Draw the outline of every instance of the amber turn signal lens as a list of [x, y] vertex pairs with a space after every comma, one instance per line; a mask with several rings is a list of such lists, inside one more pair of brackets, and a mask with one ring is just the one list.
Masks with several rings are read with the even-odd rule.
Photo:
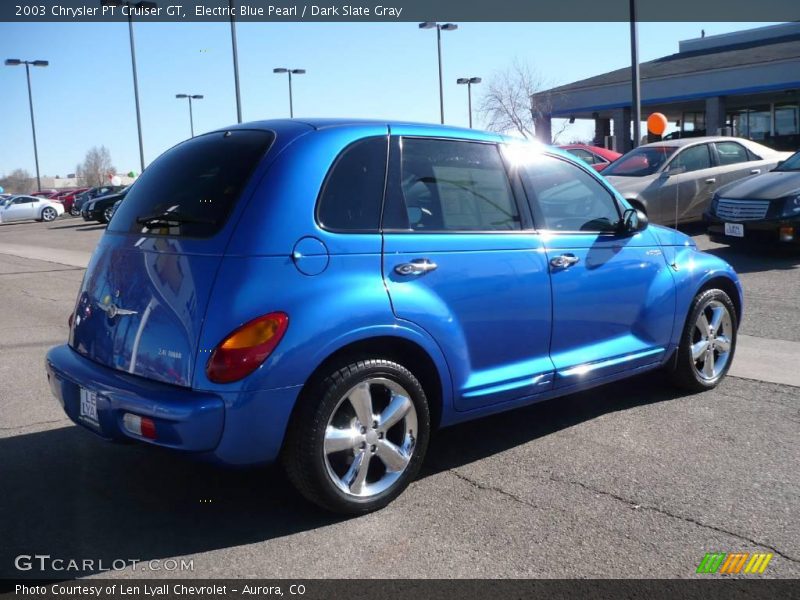
[[274, 312], [250, 321], [231, 333], [214, 349], [206, 367], [208, 379], [216, 383], [227, 383], [239, 380], [253, 372], [268, 358], [282, 338], [288, 326], [288, 315], [282, 312]]

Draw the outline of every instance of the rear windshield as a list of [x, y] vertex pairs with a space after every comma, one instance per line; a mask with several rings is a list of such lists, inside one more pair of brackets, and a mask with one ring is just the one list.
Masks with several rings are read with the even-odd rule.
[[184, 142], [164, 153], [144, 171], [118, 208], [109, 226], [109, 231], [188, 237], [209, 237], [221, 229], [255, 168], [274, 140], [274, 133], [266, 131], [234, 130], [203, 135]]
[[636, 177], [654, 174], [677, 149], [675, 146], [650, 146], [638, 148], [629, 152], [617, 160], [604, 170], [603, 176], [627, 176]]

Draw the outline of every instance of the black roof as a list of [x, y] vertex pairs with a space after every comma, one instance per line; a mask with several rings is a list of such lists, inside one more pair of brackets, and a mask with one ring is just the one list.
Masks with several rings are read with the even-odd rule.
[[[774, 62], [787, 59], [800, 57], [800, 33], [786, 36], [694, 51], [678, 53], [640, 64], [640, 76], [642, 80], [676, 76], [705, 71]], [[631, 75], [630, 66], [617, 70], [554, 88], [548, 91], [563, 93], [612, 84], [629, 83]]]

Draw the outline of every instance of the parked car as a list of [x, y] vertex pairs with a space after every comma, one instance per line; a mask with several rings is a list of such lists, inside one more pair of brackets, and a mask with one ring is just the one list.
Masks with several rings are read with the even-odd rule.
[[651, 225], [587, 165], [558, 150], [478, 131], [405, 123], [283, 120], [250, 123], [197, 136], [170, 149], [148, 166], [119, 208], [94, 252], [69, 319], [69, 342], [48, 351], [45, 369], [52, 390], [71, 420], [106, 439], [137, 441], [202, 456], [223, 464], [246, 465], [280, 460], [294, 485], [309, 499], [334, 512], [364, 513], [386, 506], [415, 478], [427, 450], [430, 430], [661, 368], [676, 382], [692, 390], [713, 389], [725, 375], [733, 358], [742, 308], [742, 290], [734, 270], [720, 258], [698, 251], [691, 238], [674, 230]]
[[567, 144], [558, 147], [581, 159], [588, 164], [598, 172], [602, 171], [613, 162], [623, 155], [618, 152], [601, 147], [583, 144]]
[[64, 213], [63, 205], [59, 202], [44, 198], [26, 195], [17, 195], [3, 200], [0, 206], [0, 223], [7, 223], [15, 221], [31, 220], [51, 222]]
[[108, 186], [93, 187], [77, 195], [73, 202], [70, 212], [73, 216], [80, 216], [82, 207], [85, 203], [96, 198], [110, 194], [116, 193], [123, 189], [123, 186], [116, 186], [106, 185]]
[[724, 186], [717, 191], [704, 218], [709, 224], [709, 233], [713, 239], [729, 242], [744, 240], [764, 240], [800, 244], [800, 151], [769, 172], [758, 175]]
[[81, 216], [86, 221], [98, 221], [102, 223], [108, 223], [113, 215], [114, 205], [125, 197], [130, 187], [130, 185], [117, 193], [105, 195], [89, 201], [84, 204], [81, 210]]
[[663, 140], [669, 140], [691, 138], [701, 137], [706, 136], [706, 129], [699, 129], [695, 130], [684, 131], [680, 130], [674, 131], [662, 137]]
[[750, 140], [726, 137], [695, 137], [646, 144], [627, 153], [604, 171], [603, 175], [632, 205], [646, 213], [650, 221], [669, 225], [699, 220], [710, 204], [714, 192], [721, 186], [751, 175], [765, 172], [776, 166], [779, 161], [788, 157], [789, 153], [778, 152]]
[[33, 192], [29, 195], [35, 197], [40, 197], [48, 199], [53, 199], [59, 194], [58, 190], [52, 189], [48, 190], [44, 190]]
[[79, 188], [74, 188], [69, 190], [65, 190], [60, 193], [54, 198], [63, 204], [66, 212], [72, 214], [72, 208], [75, 198], [80, 194], [88, 190], [90, 188], [83, 187]]

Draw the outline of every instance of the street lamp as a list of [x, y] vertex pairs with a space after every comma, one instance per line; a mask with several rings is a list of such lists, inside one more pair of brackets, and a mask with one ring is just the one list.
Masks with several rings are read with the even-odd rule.
[[235, 11], [234, 0], [229, 0], [231, 35], [234, 76], [235, 93], [237, 112], [237, 122], [242, 124], [242, 113], [240, 87], [239, 72], [238, 58], [237, 39], [235, 19], [234, 15]]
[[479, 77], [473, 77], [469, 78], [457, 78], [457, 84], [466, 84], [468, 92], [468, 101], [469, 123], [469, 127], [472, 128], [472, 115], [471, 92], [471, 85], [481, 83], [482, 79]]
[[37, 182], [37, 190], [41, 192], [41, 183], [38, 156], [38, 152], [35, 125], [32, 97], [32, 93], [30, 75], [30, 66], [41, 67], [47, 67], [50, 63], [44, 60], [24, 61], [17, 59], [5, 59], [5, 66], [18, 66], [24, 64], [26, 69], [27, 83], [29, 99], [29, 104], [32, 130]]
[[197, 100], [205, 98], [203, 95], [177, 94], [176, 95], [176, 99], [188, 99], [191, 137], [194, 138], [193, 118], [192, 100]]
[[274, 68], [272, 73], [279, 74], [288, 73], [289, 94], [290, 118], [293, 118], [293, 105], [292, 82], [292, 75], [300, 75], [306, 73], [305, 69]]
[[442, 65], [441, 31], [453, 31], [458, 28], [458, 24], [449, 23], [441, 24], [434, 22], [424, 22], [419, 24], [419, 29], [431, 29], [436, 28], [437, 32], [438, 67], [439, 77], [440, 114], [441, 123], [444, 124], [443, 84]]
[[[140, 172], [144, 172], [145, 164], [144, 158], [140, 107], [137, 71], [136, 63], [134, 37], [132, 22], [132, 13], [135, 11], [128, 11], [129, 34], [135, 101], [140, 161]], [[144, 0], [136, 2], [128, 0], [100, 0], [101, 6], [126, 6], [130, 8], [143, 9], [153, 9], [157, 8], [157, 3]]]

